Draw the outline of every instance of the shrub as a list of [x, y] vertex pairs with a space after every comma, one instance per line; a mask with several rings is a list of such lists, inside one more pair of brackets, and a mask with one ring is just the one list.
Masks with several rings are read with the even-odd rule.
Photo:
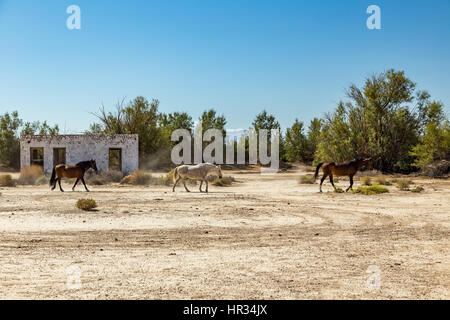
[[8, 174], [9, 175], [1, 175], [0, 178], [0, 187], [14, 187], [16, 185], [16, 181], [12, 179], [12, 176]]
[[314, 184], [315, 182], [314, 175], [302, 175], [304, 176], [299, 176], [297, 181], [298, 181], [299, 184]]
[[398, 179], [397, 182], [397, 188], [403, 191], [408, 191], [409, 189], [410, 184], [413, 183], [409, 180], [405, 179]]
[[366, 195], [371, 195], [384, 193], [388, 193], [389, 191], [388, 189], [375, 183], [370, 186], [362, 186], [357, 188], [356, 190], [352, 190], [353, 193], [360, 193]]
[[34, 165], [30, 166], [27, 166], [22, 169], [18, 180], [18, 184], [25, 185], [35, 185], [38, 178], [42, 177], [43, 173], [43, 171], [42, 167]]
[[420, 193], [425, 190], [424, 189], [424, 188], [420, 186], [415, 187], [417, 188], [411, 189], [411, 192], [416, 193]]
[[422, 171], [422, 173], [426, 176], [433, 178], [441, 178], [450, 175], [450, 161], [444, 160], [440, 160], [442, 161], [436, 161], [426, 166]]
[[145, 173], [140, 170], [138, 170], [125, 177], [121, 180], [121, 184], [142, 185], [150, 185], [152, 181], [155, 181], [155, 178], [150, 174]]
[[76, 207], [79, 209], [87, 211], [91, 210], [97, 207], [96, 201], [92, 199], [79, 199], [76, 204]]
[[121, 171], [113, 170], [105, 170], [107, 171], [102, 171], [97, 174], [93, 172], [87, 172], [85, 176], [85, 180], [90, 184], [97, 185], [103, 185], [105, 184], [121, 182], [122, 179], [124, 175]]
[[334, 190], [335, 193], [344, 193], [344, 190], [342, 188], [338, 187], [337, 186]]
[[366, 186], [370, 186], [371, 184], [372, 179], [371, 178], [370, 176], [363, 176], [361, 179], [361, 184]]
[[389, 186], [393, 184], [387, 180], [384, 176], [381, 175], [376, 177], [375, 182], [376, 183], [380, 185], [384, 185]]
[[45, 185], [49, 183], [49, 179], [44, 175], [42, 175], [42, 176], [38, 178], [35, 182], [36, 185]]
[[213, 180], [212, 184], [216, 186], [229, 186], [235, 181], [234, 177], [228, 176], [230, 177], [223, 177], [221, 178], [217, 177]]

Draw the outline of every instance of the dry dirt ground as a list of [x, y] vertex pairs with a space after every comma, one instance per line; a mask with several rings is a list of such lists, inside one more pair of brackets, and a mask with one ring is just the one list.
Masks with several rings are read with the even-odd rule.
[[[231, 187], [210, 187], [210, 194], [201, 194], [196, 187], [190, 187], [193, 192], [187, 193], [181, 185], [174, 194], [170, 187], [94, 186], [88, 195], [80, 185], [77, 192], [71, 192], [69, 184], [64, 184], [66, 192], [50, 191], [48, 186], [0, 188], [0, 298], [39, 299], [277, 299], [414, 299], [450, 299], [450, 180], [415, 179], [415, 184], [425, 186], [425, 191], [419, 194], [398, 190], [392, 185], [388, 194], [370, 196], [333, 193], [329, 183], [324, 184], [324, 194], [318, 194], [318, 185], [298, 185], [297, 178], [301, 172], [291, 172], [268, 176], [256, 173], [227, 171], [224, 175], [232, 175], [239, 181]], [[75, 208], [76, 199], [90, 197], [98, 202], [98, 211], [85, 212]], [[80, 270], [80, 288], [72, 281]], [[380, 286], [377, 290], [377, 270], [379, 270]], [[349, 182], [341, 181], [339, 185], [344, 186]]]

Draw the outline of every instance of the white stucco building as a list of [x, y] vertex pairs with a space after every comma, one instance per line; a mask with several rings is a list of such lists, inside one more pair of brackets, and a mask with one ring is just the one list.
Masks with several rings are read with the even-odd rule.
[[121, 171], [128, 174], [138, 169], [139, 163], [139, 156], [138, 147], [139, 143], [137, 134], [111, 135], [25, 135], [21, 137], [20, 144], [20, 151], [21, 167], [32, 165], [42, 165], [45, 172], [51, 172], [54, 165], [64, 163], [69, 165], [92, 159], [96, 160], [98, 170], [105, 170], [112, 169]]

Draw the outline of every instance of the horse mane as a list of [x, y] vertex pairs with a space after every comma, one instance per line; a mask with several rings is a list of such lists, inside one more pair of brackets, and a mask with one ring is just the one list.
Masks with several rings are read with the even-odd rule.
[[81, 166], [90, 165], [90, 161], [82, 161], [76, 164], [77, 166]]

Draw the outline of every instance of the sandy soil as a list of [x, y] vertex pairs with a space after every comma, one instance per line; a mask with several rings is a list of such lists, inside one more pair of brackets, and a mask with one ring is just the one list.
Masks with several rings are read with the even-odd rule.
[[[68, 192], [50, 191], [47, 186], [31, 187], [0, 188], [0, 298], [63, 299], [271, 299], [358, 299], [399, 298], [450, 299], [450, 181], [418, 179], [415, 184], [425, 186], [425, 192], [417, 194], [389, 187], [391, 193], [373, 196], [333, 193], [329, 183], [324, 184], [324, 194], [318, 194], [318, 185], [299, 185], [296, 180], [299, 171], [266, 176], [255, 173], [224, 172], [239, 181], [231, 187], [210, 187], [210, 194], [200, 194], [195, 186], [189, 194], [180, 186], [174, 194], [169, 187], [91, 186], [92, 193], [86, 194], [80, 186], [77, 192], [71, 192], [69, 184], [64, 186]], [[75, 208], [76, 199], [92, 196], [99, 204], [98, 211], [84, 212]], [[380, 270], [380, 289], [367, 286], [367, 280], [375, 274], [366, 272], [373, 265]], [[81, 271], [81, 288], [74, 289], [66, 284], [73, 275], [71, 265]], [[347, 185], [347, 181], [340, 181], [339, 186]]]

